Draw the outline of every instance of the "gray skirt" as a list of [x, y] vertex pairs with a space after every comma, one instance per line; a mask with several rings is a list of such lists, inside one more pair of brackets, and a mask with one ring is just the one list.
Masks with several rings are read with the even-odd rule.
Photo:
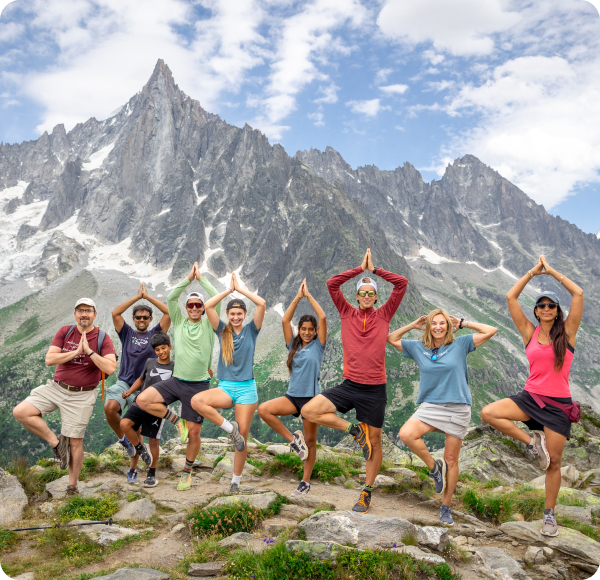
[[422, 402], [412, 417], [417, 419], [431, 426], [435, 427], [435, 432], [441, 432], [455, 437], [462, 440], [465, 436], [470, 424], [471, 418], [471, 406], [467, 404], [447, 403], [432, 403]]

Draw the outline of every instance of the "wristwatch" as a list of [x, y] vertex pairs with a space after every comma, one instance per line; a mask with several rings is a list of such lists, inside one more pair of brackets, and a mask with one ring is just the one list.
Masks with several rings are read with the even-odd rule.
[[374, 267], [373, 272], [372, 272], [375, 276], [376, 274], [376, 270], [377, 272], [378, 267]]

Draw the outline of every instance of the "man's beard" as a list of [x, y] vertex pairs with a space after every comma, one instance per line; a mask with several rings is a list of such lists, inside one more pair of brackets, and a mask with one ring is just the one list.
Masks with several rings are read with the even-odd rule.
[[80, 324], [81, 327], [85, 328], [91, 325], [92, 323], [92, 321], [90, 320], [80, 320], [79, 324]]

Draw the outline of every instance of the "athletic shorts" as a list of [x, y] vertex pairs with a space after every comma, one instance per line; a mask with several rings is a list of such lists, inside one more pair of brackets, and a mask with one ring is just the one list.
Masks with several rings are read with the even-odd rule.
[[295, 397], [285, 393], [284, 397], [288, 399], [296, 407], [297, 413], [291, 414], [295, 417], [299, 417], [301, 414], [301, 408], [315, 397]]
[[58, 409], [61, 417], [61, 434], [67, 437], [82, 439], [92, 414], [97, 395], [97, 388], [89, 391], [74, 392], [64, 389], [53, 380], [49, 379], [46, 384], [33, 389], [30, 394], [25, 400], [39, 410], [42, 417]]
[[197, 424], [203, 424], [204, 418], [195, 411], [191, 405], [191, 400], [194, 395], [209, 389], [210, 380], [193, 382], [181, 380], [173, 376], [169, 379], [156, 383], [147, 388], [155, 388], [163, 398], [167, 407], [177, 401], [181, 401], [181, 418]]
[[[545, 427], [570, 439], [571, 423], [566, 414], [563, 410], [547, 403], [542, 410], [528, 391], [523, 390], [517, 394], [509, 397], [525, 413], [530, 416], [529, 420], [524, 422], [527, 427], [532, 431], [543, 431]], [[571, 398], [562, 398], [550, 397], [558, 402], [569, 405], [573, 403]]]
[[353, 409], [356, 409], [356, 417], [358, 421], [376, 428], [382, 428], [384, 423], [385, 412], [387, 401], [387, 395], [386, 384], [370, 385], [361, 384], [345, 379], [341, 384], [325, 391], [320, 393], [335, 405], [337, 411], [344, 414]]
[[135, 402], [127, 411], [123, 418], [131, 420], [133, 423], [133, 429], [137, 432], [141, 428], [141, 434], [146, 437], [157, 439], [160, 439], [164, 422], [164, 419], [152, 415], [141, 409]]
[[411, 418], [415, 418], [426, 424], [434, 427], [435, 431], [453, 436], [459, 439], [464, 440], [471, 421], [471, 405], [455, 403], [433, 403], [423, 402], [419, 406]]
[[110, 400], [115, 400], [119, 402], [120, 406], [120, 413], [122, 413], [126, 407], [130, 407], [134, 402], [139, 391], [131, 395], [126, 399], [122, 398], [122, 394], [129, 389], [131, 385], [127, 384], [125, 381], [118, 379], [115, 384], [107, 388], [105, 392], [105, 401]]
[[258, 402], [257, 387], [255, 379], [244, 381], [232, 381], [220, 380], [218, 387], [220, 389], [230, 396], [234, 405], [239, 404], [251, 405]]

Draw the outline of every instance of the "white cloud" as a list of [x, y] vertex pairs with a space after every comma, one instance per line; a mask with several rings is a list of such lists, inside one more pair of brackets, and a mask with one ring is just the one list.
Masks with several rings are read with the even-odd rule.
[[[465, 56], [490, 54], [494, 49], [494, 42], [490, 35], [496, 32], [507, 30], [519, 21], [518, 13], [504, 11], [501, 0], [387, 0], [378, 16], [377, 23], [383, 34], [391, 39], [412, 44], [431, 42], [437, 51], [446, 51], [452, 54]], [[428, 59], [434, 64], [440, 63], [431, 61], [432, 56]]]
[[449, 89], [455, 85], [455, 81], [449, 80], [444, 79], [444, 80], [436, 82], [426, 82], [427, 86], [433, 91], [438, 92]]
[[430, 62], [434, 66], [439, 64], [445, 60], [445, 56], [441, 54], [436, 54], [436, 52], [432, 50], [425, 50], [422, 54], [422, 58]]
[[390, 110], [390, 106], [382, 106], [379, 99], [372, 99], [370, 100], [366, 100], [358, 101], [354, 100], [346, 103], [347, 106], [351, 107], [352, 112], [362, 114], [368, 117], [375, 117], [380, 111], [385, 110]]
[[378, 70], [375, 77], [375, 84], [379, 84], [383, 83], [387, 81], [387, 77], [393, 72], [393, 69], [389, 68], [384, 68], [379, 70]]
[[403, 94], [409, 89], [408, 85], [400, 84], [395, 84], [391, 85], [385, 86], [380, 86], [379, 89], [387, 95], [394, 95]]
[[310, 119], [314, 120], [314, 125], [317, 126], [324, 126], [325, 124], [323, 120], [324, 116], [322, 112], [318, 111], [318, 112], [308, 114], [307, 117]]
[[337, 91], [341, 88], [334, 84], [336, 83], [331, 83], [330, 85], [323, 87], [319, 87], [319, 92], [324, 95], [314, 100], [315, 103], [319, 103], [332, 104], [338, 101]]

